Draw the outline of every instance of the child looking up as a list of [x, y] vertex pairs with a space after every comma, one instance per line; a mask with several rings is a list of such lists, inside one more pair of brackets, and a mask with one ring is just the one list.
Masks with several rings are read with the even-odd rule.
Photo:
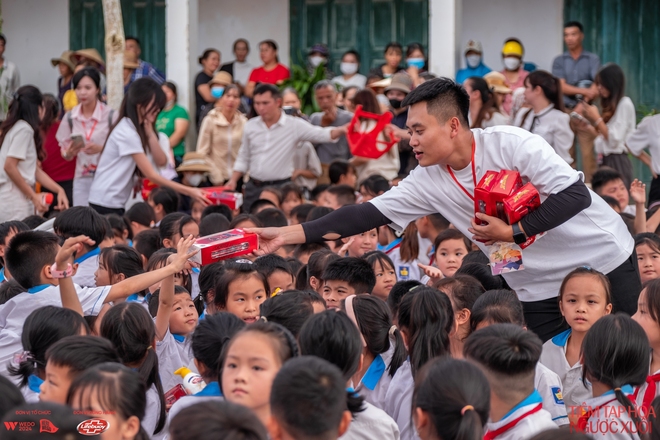
[[346, 257], [333, 262], [328, 265], [323, 274], [322, 278], [324, 282], [322, 295], [326, 302], [328, 308], [339, 308], [341, 301], [351, 295], [364, 294], [370, 294], [376, 283], [376, 279], [371, 265], [364, 260], [359, 258]]
[[423, 269], [425, 274], [430, 277], [432, 281], [453, 276], [461, 266], [463, 258], [468, 254], [471, 249], [471, 243], [462, 233], [455, 229], [447, 229], [436, 237], [434, 243], [436, 268], [431, 266], [422, 265], [418, 266]]
[[252, 262], [241, 259], [225, 263], [225, 271], [217, 282], [213, 302], [215, 310], [228, 312], [237, 316], [249, 325], [259, 319], [260, 313], [260, 306], [269, 295], [270, 291], [266, 277], [256, 269]]

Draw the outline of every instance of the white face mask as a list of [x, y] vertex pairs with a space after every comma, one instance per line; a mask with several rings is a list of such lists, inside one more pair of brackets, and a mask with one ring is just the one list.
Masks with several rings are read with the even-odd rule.
[[321, 56], [312, 56], [310, 57], [309, 58], [310, 63], [313, 67], [317, 67], [318, 66], [325, 61], [325, 58]]
[[481, 60], [481, 56], [476, 54], [471, 54], [473, 55], [467, 55], [466, 58], [467, 63], [468, 67], [473, 68], [475, 68], [480, 64]]
[[519, 67], [521, 62], [522, 61], [515, 57], [506, 57], [502, 60], [504, 65], [507, 70], [512, 71], [518, 70]]
[[201, 174], [192, 174], [187, 177], [187, 179], [191, 186], [196, 187], [200, 184], [201, 184], [204, 178], [205, 177]]
[[358, 64], [356, 63], [352, 63], [342, 62], [340, 65], [340, 70], [343, 74], [347, 75], [351, 75], [357, 72], [358, 70]]

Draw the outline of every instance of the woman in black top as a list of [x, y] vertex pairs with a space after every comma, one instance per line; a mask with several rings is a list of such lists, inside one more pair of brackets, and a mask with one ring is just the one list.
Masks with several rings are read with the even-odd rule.
[[212, 80], [214, 74], [220, 65], [220, 52], [215, 49], [207, 49], [198, 60], [204, 69], [196, 76], [195, 81], [196, 119], [196, 124], [199, 128], [199, 117], [202, 113], [202, 109], [205, 105], [214, 103], [216, 99], [212, 97], [210, 87], [208, 83]]
[[385, 63], [379, 66], [374, 68], [370, 71], [370, 75], [377, 75], [383, 78], [390, 78], [396, 73], [405, 70], [400, 66], [403, 56], [403, 49], [400, 43], [394, 42], [390, 42], [385, 48], [384, 53]]

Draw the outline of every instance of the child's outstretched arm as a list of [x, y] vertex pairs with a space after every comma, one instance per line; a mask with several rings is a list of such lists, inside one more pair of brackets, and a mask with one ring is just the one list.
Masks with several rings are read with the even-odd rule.
[[188, 260], [198, 252], [198, 250], [190, 251], [190, 248], [196, 239], [191, 236], [183, 240], [182, 247], [178, 248], [186, 251], [175, 254], [170, 263], [165, 267], [149, 272], [128, 278], [112, 286], [104, 302], [106, 303], [126, 298], [132, 294], [146, 289], [152, 285], [158, 283], [166, 278], [184, 270]]
[[[158, 341], [162, 341], [166, 334], [169, 327], [169, 320], [171, 315], [174, 299], [175, 284], [174, 283], [174, 275], [171, 275], [163, 279], [159, 292], [159, 303], [155, 321], [156, 333], [156, 337]], [[180, 240], [179, 245], [182, 244]]]
[[[74, 254], [83, 250], [83, 244], [93, 245], [96, 243], [87, 236], [78, 236], [67, 239], [62, 246], [56, 256], [55, 262], [57, 271], [66, 271], [70, 265], [74, 263]], [[78, 313], [82, 316], [84, 315], [83, 309], [71, 276], [59, 279], [60, 294], [62, 307], [70, 309]]]

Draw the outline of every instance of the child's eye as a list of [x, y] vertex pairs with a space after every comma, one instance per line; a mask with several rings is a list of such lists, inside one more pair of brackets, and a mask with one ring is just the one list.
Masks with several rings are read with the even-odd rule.
[[236, 302], [243, 302], [244, 300], [244, 298], [238, 298], [237, 297]]
[[226, 368], [236, 368], [236, 364], [234, 363], [228, 363], [226, 366]]
[[591, 304], [596, 304], [598, 303], [594, 300], [589, 300], [588, 303]]
[[577, 301], [574, 299], [568, 299], [567, 301], [570, 303], [574, 303]]
[[176, 311], [181, 310], [181, 308], [182, 307], [178, 306], [173, 310]]
[[259, 371], [265, 370], [262, 367], [258, 366], [253, 366], [252, 368], [254, 369], [252, 370]]

